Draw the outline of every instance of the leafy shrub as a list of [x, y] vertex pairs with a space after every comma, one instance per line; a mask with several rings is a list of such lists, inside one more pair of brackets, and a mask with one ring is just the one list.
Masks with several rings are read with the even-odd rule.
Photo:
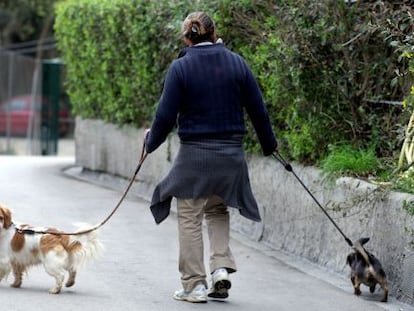
[[97, 118], [119, 124], [127, 123], [141, 125], [148, 123], [154, 106], [159, 98], [163, 77], [170, 62], [177, 56], [180, 46], [178, 31], [182, 17], [188, 9], [188, 1], [180, 1], [176, 3], [170, 1], [165, 2], [141, 0], [66, 0], [58, 4], [56, 11], [55, 30], [67, 69], [67, 88], [73, 104], [74, 112], [84, 118]]
[[[387, 33], [390, 27], [388, 16], [392, 12], [391, 20], [398, 22], [403, 16], [405, 20], [411, 10], [401, 3], [397, 5], [384, 1], [359, 2], [353, 6], [348, 6], [342, 1], [323, 0], [319, 1], [246, 1], [242, 2], [222, 1], [216, 18], [228, 46], [242, 54], [251, 66], [259, 81], [276, 131], [281, 142], [281, 149], [300, 162], [313, 164], [324, 158], [328, 151], [327, 146], [339, 142], [348, 142], [358, 148], [366, 149], [375, 142], [377, 146], [376, 154], [381, 157], [392, 157], [401, 144], [401, 132], [410, 115], [400, 106], [387, 104], [391, 101], [401, 101], [408, 91], [406, 81], [413, 78], [406, 74], [403, 80], [399, 81], [395, 71], [405, 71], [406, 65], [399, 60], [399, 54]], [[256, 145], [248, 144], [252, 151]]]
[[331, 175], [352, 175], [360, 177], [367, 177], [371, 175], [375, 175], [379, 165], [379, 161], [375, 154], [374, 149], [372, 148], [368, 150], [357, 150], [349, 145], [342, 145], [338, 146], [330, 146], [330, 151], [328, 155], [321, 163], [323, 171]]
[[[178, 34], [182, 19], [191, 11], [204, 10], [213, 15], [217, 23], [219, 33], [228, 47], [244, 56], [258, 79], [282, 151], [294, 159], [307, 164], [317, 163], [329, 153], [328, 146], [346, 142], [358, 150], [367, 150], [374, 144], [377, 149], [370, 151], [380, 158], [392, 158], [400, 146], [402, 130], [408, 121], [409, 113], [400, 106], [386, 104], [391, 101], [401, 101], [409, 94], [413, 79], [406, 60], [400, 57], [403, 52], [397, 42], [405, 42], [407, 36], [412, 34], [413, 20], [409, 18], [414, 12], [408, 1], [391, 2], [378, 0], [360, 1], [349, 7], [344, 1], [326, 0], [315, 1], [307, 0], [244, 0], [240, 1], [220, 0], [193, 3], [187, 0], [162, 1], [148, 0], [64, 0], [57, 6], [56, 35], [67, 67], [68, 87], [75, 113], [85, 118], [97, 118], [120, 124], [128, 123], [142, 126], [151, 121], [154, 108], [161, 92], [163, 79], [168, 66], [182, 47]], [[245, 143], [252, 153], [260, 149], [251, 129]]]
[[392, 188], [395, 190], [408, 193], [413, 193], [414, 195], [414, 168], [410, 166], [410, 168], [398, 176], [394, 182]]
[[397, 68], [403, 70], [404, 64], [399, 63], [398, 56], [391, 43], [387, 41], [385, 32], [388, 28], [387, 19], [390, 13], [407, 15], [406, 7], [391, 4], [386, 1], [359, 1], [355, 6], [348, 6], [342, 1], [294, 1], [283, 7], [281, 36], [285, 42], [291, 42], [291, 56], [285, 66], [290, 67], [298, 66], [298, 73], [291, 82], [292, 87], [297, 95], [295, 113], [290, 121], [295, 128], [290, 127], [290, 132], [294, 134], [294, 129], [300, 129], [302, 124], [308, 124], [312, 138], [311, 145], [297, 144], [299, 153], [296, 157], [303, 161], [310, 158], [312, 163], [324, 157], [328, 145], [340, 142], [348, 142], [356, 148], [366, 149], [375, 142], [377, 148], [376, 153], [382, 157], [392, 156], [401, 142], [398, 138], [401, 130], [408, 117], [399, 106], [387, 105], [385, 101], [401, 101], [407, 90], [405, 85], [392, 82]]

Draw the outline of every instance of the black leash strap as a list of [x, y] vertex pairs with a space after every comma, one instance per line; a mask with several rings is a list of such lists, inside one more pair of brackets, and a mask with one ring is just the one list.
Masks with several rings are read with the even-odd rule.
[[79, 231], [71, 232], [63, 232], [52, 230], [38, 230], [34, 228], [26, 227], [21, 228], [16, 226], [16, 231], [22, 234], [49, 234], [61, 236], [76, 235], [86, 234], [96, 230], [103, 226], [116, 212], [127, 195], [135, 180], [137, 175], [141, 168], [143, 163], [147, 156], [145, 149], [145, 136], [144, 141], [142, 148], [141, 155], [137, 166], [134, 173], [130, 179], [126, 189], [118, 202], [110, 214], [100, 223], [91, 228]]
[[320, 203], [298, 176], [294, 171], [291, 165], [282, 157], [278, 151], [275, 152], [271, 155], [282, 164], [287, 171], [291, 172], [303, 187], [316, 203], [319, 207], [332, 223], [339, 232], [344, 238], [347, 243], [350, 247], [354, 247], [352, 242], [344, 233], [337, 224], [323, 207]]

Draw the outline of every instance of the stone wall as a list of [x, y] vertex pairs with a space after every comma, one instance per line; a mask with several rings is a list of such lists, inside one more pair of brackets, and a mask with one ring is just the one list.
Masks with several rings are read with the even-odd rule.
[[[345, 262], [347, 255], [351, 250], [343, 238], [294, 176], [273, 158], [255, 155], [248, 157], [248, 162], [252, 187], [260, 208], [263, 219], [262, 223], [254, 223], [239, 216], [237, 210], [232, 212], [232, 229], [252, 240], [309, 260], [332, 271], [346, 275], [350, 271]], [[366, 245], [382, 262], [390, 281], [391, 294], [398, 297], [402, 292], [413, 297], [414, 293], [407, 293], [414, 281], [414, 266], [404, 261], [413, 256], [414, 226], [413, 217], [407, 214], [405, 206], [414, 206], [414, 196], [406, 194], [391, 192], [361, 180], [343, 177], [335, 181], [325, 179], [319, 169], [293, 164], [294, 171], [350, 239], [355, 240], [361, 237], [371, 237], [370, 242]], [[77, 119], [75, 133], [76, 165], [85, 169], [127, 178], [133, 174], [140, 155], [144, 130], [127, 127], [120, 128], [102, 121]], [[173, 134], [161, 147], [148, 156], [133, 188], [134, 193], [146, 199], [150, 198], [155, 184], [166, 174], [178, 149], [178, 138]]]

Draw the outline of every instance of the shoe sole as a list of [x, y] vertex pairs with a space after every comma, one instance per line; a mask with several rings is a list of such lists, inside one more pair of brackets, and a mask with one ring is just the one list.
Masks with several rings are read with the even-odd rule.
[[214, 285], [214, 289], [212, 292], [208, 293], [208, 297], [212, 298], [221, 299], [225, 299], [229, 297], [228, 291], [231, 287], [231, 283], [230, 281], [225, 279], [226, 280], [221, 280], [217, 281]]
[[207, 303], [207, 298], [205, 297], [194, 298], [192, 297], [185, 297], [173, 296], [174, 299], [180, 301], [184, 301], [194, 303]]

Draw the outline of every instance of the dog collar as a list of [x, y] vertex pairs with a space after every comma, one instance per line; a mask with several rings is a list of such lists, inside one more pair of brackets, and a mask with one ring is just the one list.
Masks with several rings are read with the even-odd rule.
[[14, 223], [12, 223], [12, 226], [15, 228], [16, 232], [20, 233], [21, 234], [30, 234], [32, 235], [36, 233], [36, 231], [32, 229], [28, 228], [22, 228]]

